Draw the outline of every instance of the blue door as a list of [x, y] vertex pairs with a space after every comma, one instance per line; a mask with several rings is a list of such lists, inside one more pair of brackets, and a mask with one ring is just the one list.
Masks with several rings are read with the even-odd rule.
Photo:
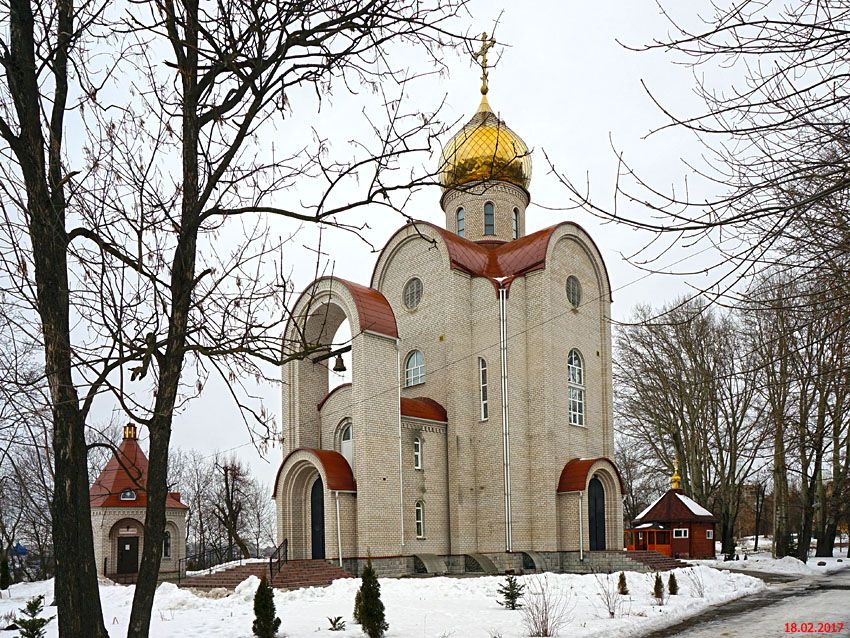
[[605, 533], [605, 518], [604, 489], [600, 480], [596, 478], [592, 478], [589, 484], [588, 492], [589, 543], [591, 551], [606, 550]]
[[311, 531], [312, 559], [325, 559], [325, 533], [323, 484], [320, 476], [313, 484], [311, 491]]

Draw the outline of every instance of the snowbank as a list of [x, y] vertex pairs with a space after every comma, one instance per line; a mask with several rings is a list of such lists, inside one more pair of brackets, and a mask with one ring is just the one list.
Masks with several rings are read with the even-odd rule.
[[[670, 597], [666, 605], [658, 607], [651, 596], [654, 575], [626, 572], [630, 594], [624, 598], [622, 616], [610, 620], [598, 592], [599, 584], [594, 575], [547, 574], [549, 585], [569, 599], [571, 620], [561, 635], [582, 637], [599, 636], [610, 638], [640, 635], [700, 612], [709, 605], [726, 601], [756, 592], [765, 586], [761, 580], [704, 566], [676, 570], [680, 595]], [[417, 636], [455, 636], [459, 638], [485, 638], [497, 632], [504, 636], [524, 636], [521, 611], [508, 611], [497, 604], [496, 589], [504, 580], [500, 577], [452, 578], [436, 577], [416, 579], [381, 579], [382, 595], [390, 628], [387, 638]], [[158, 638], [194, 635], [221, 638], [251, 638], [253, 596], [259, 581], [252, 575], [227, 597], [217, 598], [178, 588], [166, 582], [158, 588], [154, 607], [151, 637]], [[362, 636], [358, 626], [352, 622], [351, 613], [359, 579], [340, 579], [327, 588], [311, 588], [275, 593], [278, 614], [283, 620], [281, 633], [289, 638]], [[125, 637], [134, 587], [103, 584], [100, 589], [106, 624], [111, 637]], [[12, 598], [0, 599], [0, 614], [22, 607], [28, 597], [44, 592], [48, 603], [52, 598], [52, 580], [12, 586]], [[327, 618], [342, 615], [348, 625], [345, 632], [329, 632]], [[701, 580], [705, 598], [698, 596], [692, 579]], [[54, 638], [57, 634], [55, 621], [48, 626], [48, 637]], [[518, 579], [527, 584], [542, 576], [523, 576]], [[47, 608], [46, 613], [55, 614], [55, 608]], [[667, 573], [662, 575], [666, 586]]]

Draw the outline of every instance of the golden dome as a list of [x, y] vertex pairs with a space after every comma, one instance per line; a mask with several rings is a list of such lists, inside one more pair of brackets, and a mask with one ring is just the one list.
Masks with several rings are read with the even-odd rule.
[[506, 181], [527, 190], [531, 176], [531, 157], [525, 142], [494, 114], [487, 101], [486, 96], [482, 96], [481, 104], [477, 112], [463, 128], [449, 140], [443, 149], [440, 167], [440, 183], [445, 190], [467, 184], [487, 180]]

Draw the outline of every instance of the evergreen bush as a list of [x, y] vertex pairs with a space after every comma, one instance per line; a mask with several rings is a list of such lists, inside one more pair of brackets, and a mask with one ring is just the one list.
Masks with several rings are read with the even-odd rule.
[[25, 617], [16, 619], [16, 623], [19, 628], [19, 634], [20, 638], [45, 638], [45, 632], [44, 627], [54, 618], [40, 618], [39, 615], [43, 609], [44, 596], [40, 595], [31, 599], [27, 602], [25, 608], [20, 611]]
[[[358, 593], [360, 597], [359, 604], [359, 623], [363, 632], [370, 638], [382, 638], [388, 627], [385, 618], [385, 608], [380, 598], [380, 586], [370, 559], [362, 573], [362, 583]], [[355, 599], [355, 611], [357, 614], [357, 599]]]
[[282, 620], [275, 615], [275, 606], [273, 596], [273, 590], [268, 583], [264, 575], [261, 580], [254, 598], [254, 609], [255, 619], [252, 626], [253, 634], [259, 638], [273, 638], [276, 636]]
[[662, 580], [660, 574], [656, 572], [653, 591], [653, 595], [656, 600], [658, 605], [663, 605], [664, 603], [665, 594], [664, 585]]
[[1, 561], [0, 559], [0, 590], [5, 591], [11, 586], [11, 582], [8, 559], [4, 555]]
[[618, 593], [622, 595], [628, 595], [629, 593], [626, 577], [624, 573], [625, 572], [621, 572], [619, 576], [618, 585]]
[[355, 599], [353, 614], [353, 619], [356, 624], [361, 624], [361, 590], [358, 590], [356, 594]]
[[668, 581], [668, 590], [670, 595], [678, 595], [678, 585], [677, 580], [675, 574], [671, 571]]
[[506, 581], [498, 588], [497, 592], [501, 597], [501, 601], [496, 601], [507, 609], [514, 610], [521, 608], [522, 604], [518, 601], [522, 598], [525, 589], [525, 585], [519, 583], [515, 575], [506, 575]]

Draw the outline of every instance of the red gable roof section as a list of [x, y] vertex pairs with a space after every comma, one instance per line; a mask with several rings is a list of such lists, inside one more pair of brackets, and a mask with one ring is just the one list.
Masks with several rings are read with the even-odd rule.
[[621, 493], [626, 494], [625, 485], [617, 467], [611, 460], [606, 457], [596, 457], [598, 458], [582, 459], [577, 458], [569, 461], [564, 467], [561, 474], [558, 486], [557, 492], [574, 492], [586, 490], [587, 484], [587, 476], [590, 469], [597, 461], [604, 461], [614, 468], [618, 480], [620, 485]]
[[632, 524], [636, 525], [642, 522], [663, 523], [713, 522], [718, 522], [717, 518], [712, 515], [707, 516], [693, 513], [678, 497], [681, 490], [670, 489], [654, 504], [650, 510], [640, 518], [634, 520]]
[[276, 476], [272, 493], [272, 499], [277, 494], [279, 481], [283, 470], [292, 455], [299, 452], [307, 452], [314, 456], [317, 462], [323, 469], [327, 482], [327, 489], [335, 491], [341, 491], [356, 492], [356, 485], [351, 468], [346, 459], [337, 451], [309, 448], [297, 448], [288, 454], [281, 464]]
[[408, 398], [402, 397], [400, 407], [402, 416], [441, 422], [447, 422], [447, 414], [446, 410], [441, 404], [434, 400], [426, 397]]
[[496, 278], [508, 278], [508, 288], [511, 280], [517, 277], [546, 267], [546, 256], [552, 234], [565, 223], [557, 224], [510, 242], [490, 241], [473, 242], [436, 225], [421, 221], [416, 221], [401, 228], [396, 234], [411, 226], [423, 225], [434, 229], [442, 238], [448, 251], [451, 266], [472, 276], [488, 278], [497, 286]]
[[[136, 508], [145, 507], [147, 503], [146, 486], [148, 474], [148, 460], [135, 437], [135, 426], [125, 427], [125, 438], [90, 489], [90, 507], [117, 507]], [[189, 509], [182, 503], [178, 492], [169, 492], [166, 498], [166, 508]], [[126, 490], [133, 490], [137, 497], [133, 500], [120, 500], [120, 493]], [[132, 435], [128, 437], [128, 429], [132, 427]]]
[[360, 322], [360, 330], [369, 331], [395, 338], [399, 337], [395, 318], [392, 308], [382, 293], [377, 290], [339, 278], [334, 279], [346, 286], [354, 299]]

